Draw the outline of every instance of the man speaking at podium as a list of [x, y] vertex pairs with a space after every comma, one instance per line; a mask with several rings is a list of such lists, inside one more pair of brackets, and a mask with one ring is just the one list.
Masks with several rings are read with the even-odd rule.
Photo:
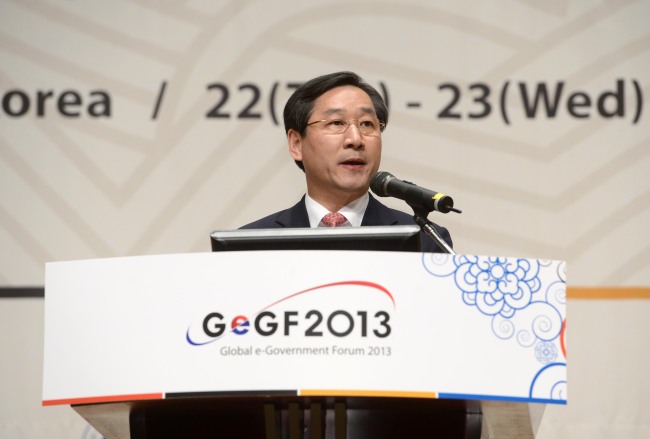
[[[370, 181], [380, 167], [382, 140], [381, 135], [388, 121], [388, 110], [380, 94], [353, 72], [337, 72], [312, 79], [300, 86], [287, 101], [283, 114], [290, 155], [305, 173], [307, 193], [296, 205], [246, 225], [242, 229], [313, 227], [411, 225], [416, 223], [411, 215], [385, 206], [369, 194]], [[432, 252], [442, 251], [430, 238], [422, 234], [422, 250]], [[439, 235], [451, 246], [451, 236], [445, 228], [434, 225]]]

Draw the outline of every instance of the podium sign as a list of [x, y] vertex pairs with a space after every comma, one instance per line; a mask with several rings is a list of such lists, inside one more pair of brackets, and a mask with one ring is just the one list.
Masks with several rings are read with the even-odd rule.
[[374, 396], [566, 403], [566, 355], [564, 339], [566, 291], [564, 262], [482, 256], [355, 251], [261, 251], [147, 256], [51, 263], [46, 265], [45, 333], [43, 405], [80, 404], [207, 395], [275, 394], [304, 396]]

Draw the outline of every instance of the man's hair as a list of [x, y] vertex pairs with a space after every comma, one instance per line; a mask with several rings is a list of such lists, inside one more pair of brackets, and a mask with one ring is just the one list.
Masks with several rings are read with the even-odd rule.
[[[376, 89], [364, 82], [362, 78], [353, 72], [343, 71], [320, 76], [310, 80], [300, 86], [290, 97], [285, 105], [283, 114], [285, 130], [286, 134], [291, 128], [304, 136], [307, 128], [308, 121], [313, 111], [315, 100], [323, 94], [336, 87], [349, 85], [354, 86], [364, 91], [371, 98], [378, 120], [384, 124], [388, 124], [388, 109], [383, 99]], [[296, 160], [296, 164], [304, 171], [304, 167], [301, 161]]]

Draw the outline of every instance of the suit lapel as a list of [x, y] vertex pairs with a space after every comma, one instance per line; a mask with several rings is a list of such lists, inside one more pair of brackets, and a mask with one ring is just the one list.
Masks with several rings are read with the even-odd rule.
[[274, 221], [281, 227], [299, 228], [306, 227], [310, 227], [310, 223], [305, 204], [305, 197], [303, 196], [301, 200], [297, 204], [290, 208], [280, 212]]
[[392, 212], [392, 211], [378, 201], [371, 195], [369, 193], [369, 201], [362, 221], [361, 226], [371, 226], [394, 225], [398, 223], [399, 219]]

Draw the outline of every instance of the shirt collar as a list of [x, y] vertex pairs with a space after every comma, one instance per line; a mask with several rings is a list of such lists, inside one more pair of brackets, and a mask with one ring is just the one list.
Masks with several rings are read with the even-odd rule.
[[[360, 226], [366, 209], [369, 202], [369, 195], [367, 192], [359, 198], [353, 201], [339, 210], [339, 212], [345, 216], [350, 224], [354, 227], [358, 227]], [[309, 216], [310, 227], [318, 227], [321, 220], [329, 211], [306, 194], [305, 199], [305, 204], [308, 216]]]

